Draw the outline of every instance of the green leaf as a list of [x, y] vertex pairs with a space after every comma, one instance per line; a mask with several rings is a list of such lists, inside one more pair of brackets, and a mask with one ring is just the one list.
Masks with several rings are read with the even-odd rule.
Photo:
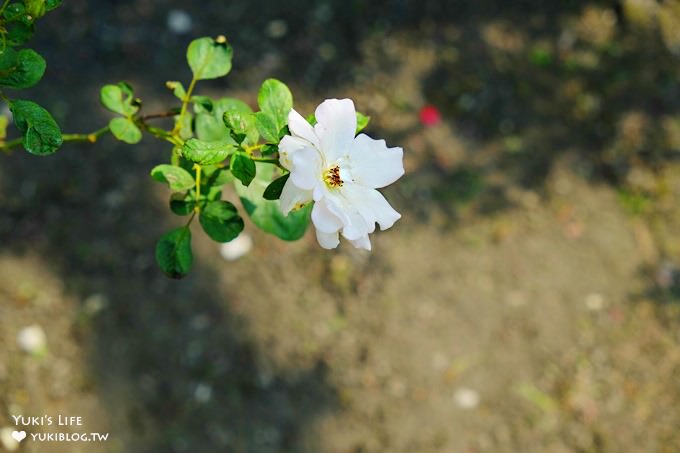
[[264, 112], [258, 112], [254, 114], [256, 126], [257, 130], [264, 140], [270, 143], [274, 144], [278, 144], [279, 140], [278, 130], [276, 125], [274, 121], [270, 115]]
[[260, 149], [260, 153], [264, 156], [270, 155], [278, 152], [279, 150], [278, 145], [270, 144], [264, 144]]
[[18, 22], [22, 23], [27, 26], [33, 26], [35, 21], [35, 18], [31, 15], [27, 13], [18, 18]]
[[231, 156], [230, 163], [230, 169], [233, 176], [240, 180], [245, 186], [248, 186], [256, 175], [256, 168], [255, 163], [245, 152], [236, 152]]
[[4, 9], [3, 16], [6, 22], [11, 22], [17, 19], [21, 16], [25, 14], [25, 7], [23, 3], [11, 3]]
[[259, 134], [256, 125], [256, 120], [252, 113], [248, 112], [245, 113], [237, 110], [227, 110], [223, 116], [224, 123], [232, 131], [232, 135], [239, 143], [239, 138], [241, 139], [240, 143], [243, 144], [245, 139], [250, 144], [256, 144], [259, 138]]
[[[193, 212], [197, 204], [194, 190], [187, 192], [176, 192], [171, 195], [169, 204], [172, 212], [177, 215], [184, 216]], [[203, 208], [206, 203], [213, 201], [220, 200], [222, 194], [219, 187], [213, 186], [209, 188], [205, 187], [201, 190], [200, 207]]]
[[231, 71], [233, 50], [224, 36], [220, 36], [216, 39], [206, 37], [194, 40], [190, 44], [187, 51], [187, 60], [196, 80], [212, 79], [224, 76]]
[[365, 128], [368, 124], [370, 120], [370, 116], [367, 116], [359, 112], [356, 112], [357, 123], [356, 134], [357, 134]]
[[44, 0], [24, 0], [26, 11], [31, 16], [36, 19], [43, 16], [47, 10], [46, 1]]
[[134, 122], [126, 118], [113, 118], [109, 123], [110, 130], [115, 137], [119, 140], [129, 144], [137, 144], [142, 138], [142, 131], [136, 126]]
[[278, 200], [272, 201], [263, 199], [263, 193], [274, 178], [276, 167], [270, 164], [256, 163], [257, 171], [256, 177], [248, 187], [237, 181], [234, 184], [237, 192], [246, 211], [255, 225], [267, 232], [287, 241], [293, 241], [302, 237], [307, 228], [312, 207], [311, 203], [285, 216], [281, 211]]
[[286, 173], [286, 174], [276, 179], [268, 185], [263, 194], [263, 198], [267, 200], [277, 200], [279, 199], [284, 186], [290, 175], [290, 173]]
[[216, 242], [228, 242], [236, 238], [244, 228], [244, 224], [243, 219], [239, 216], [235, 207], [232, 203], [225, 201], [213, 201], [207, 203], [201, 211], [199, 218], [200, 223], [207, 235]]
[[228, 168], [223, 167], [215, 165], [208, 165], [202, 167], [203, 174], [202, 185], [209, 187], [218, 187], [231, 182], [234, 180], [233, 176]]
[[191, 161], [204, 165], [216, 164], [223, 161], [238, 148], [234, 145], [226, 142], [208, 142], [196, 139], [189, 139], [184, 145], [182, 149], [182, 153], [185, 158]]
[[179, 99], [183, 101], [186, 95], [186, 91], [184, 87], [181, 82], [177, 81], [167, 81], [166, 83], [166, 87], [173, 92], [173, 95]]
[[212, 113], [207, 113], [203, 110], [196, 118], [196, 134], [199, 139], [206, 141], [224, 141], [235, 144], [237, 143], [230, 137], [229, 132], [223, 121], [223, 116], [226, 111], [237, 111], [245, 113], [249, 113], [252, 111], [248, 105], [238, 99], [230, 98], [222, 98], [213, 102], [213, 109]]
[[180, 192], [176, 192], [171, 195], [169, 203], [171, 211], [175, 214], [181, 216], [185, 216], [189, 214], [194, 211], [195, 206], [196, 202], [195, 197], [191, 197], [186, 193]]
[[12, 100], [10, 106], [16, 127], [23, 135], [23, 145], [26, 150], [32, 154], [43, 155], [54, 153], [62, 144], [62, 139], [61, 130], [49, 112], [34, 102], [26, 100]]
[[184, 169], [180, 167], [166, 164], [162, 164], [155, 167], [151, 170], [151, 177], [155, 180], [163, 183], [167, 183], [171, 190], [178, 191], [185, 191], [195, 187], [195, 181], [194, 176]]
[[250, 106], [244, 102], [238, 99], [234, 98], [220, 98], [216, 103], [216, 112], [220, 113], [220, 119], [222, 119], [222, 114], [229, 111], [236, 111], [245, 114], [252, 113], [252, 110]]
[[293, 105], [293, 98], [291, 92], [285, 84], [275, 79], [267, 79], [262, 85], [258, 93], [258, 103], [260, 110], [269, 116], [276, 131], [277, 140], [278, 138], [278, 133], [288, 122], [288, 115]]
[[213, 101], [210, 97], [204, 96], [196, 95], [191, 97], [190, 102], [194, 104], [196, 108], [196, 113], [200, 113], [204, 111], [209, 113], [213, 112], [214, 104], [213, 106]]
[[45, 1], [47, 11], [51, 11], [55, 9], [61, 5], [62, 4], [62, 0], [46, 0], [46, 3]]
[[[195, 129], [196, 135], [200, 140], [207, 141], [222, 141], [231, 140], [229, 133], [222, 121], [215, 117], [215, 115], [210, 113], [201, 113], [196, 114]], [[234, 141], [233, 144], [237, 144]]]
[[100, 92], [100, 100], [104, 107], [113, 112], [128, 117], [133, 115], [139, 110], [139, 106], [135, 103], [134, 95], [130, 86], [124, 82], [120, 82], [116, 85], [105, 85]]
[[[8, 33], [7, 34], [7, 44], [11, 46], [16, 46], [21, 45], [28, 41], [33, 35], [34, 31], [34, 25], [31, 23], [26, 23], [22, 21], [17, 21], [6, 25]], [[18, 18], [22, 19], [28, 16], [26, 15], [22, 15]]]
[[171, 278], [181, 278], [189, 272], [193, 261], [193, 256], [191, 248], [191, 230], [187, 227], [182, 227], [173, 230], [167, 233], [158, 240], [156, 247], [155, 256], [158, 264], [162, 271]]
[[288, 123], [288, 115], [293, 105], [293, 100], [292, 95], [288, 87], [283, 83], [275, 79], [269, 79], [264, 81], [258, 93], [258, 105], [262, 111], [271, 115], [277, 126], [277, 130], [279, 130]]
[[42, 56], [30, 49], [23, 49], [17, 52], [13, 49], [8, 47], [0, 55], [0, 86], [5, 87], [22, 89], [30, 87], [36, 84], [43, 76], [46, 68], [46, 63]]

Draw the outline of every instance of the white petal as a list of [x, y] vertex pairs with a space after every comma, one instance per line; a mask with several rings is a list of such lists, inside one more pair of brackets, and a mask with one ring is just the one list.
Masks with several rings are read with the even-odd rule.
[[349, 99], [329, 99], [321, 103], [317, 108], [315, 112], [317, 123], [314, 128], [316, 136], [319, 137], [321, 151], [324, 155], [327, 164], [330, 164], [348, 153], [356, 132], [356, 114], [354, 103]]
[[295, 136], [302, 138], [313, 144], [316, 148], [320, 148], [319, 140], [315, 133], [314, 128], [309, 122], [296, 111], [292, 108], [288, 117], [288, 124], [290, 132]]
[[314, 201], [318, 201], [327, 196], [329, 191], [328, 190], [325, 184], [317, 184], [313, 190], [313, 197]]
[[326, 233], [336, 233], [343, 227], [343, 223], [340, 217], [339, 218], [329, 204], [328, 199], [325, 198], [315, 203], [311, 214], [312, 223], [313, 222], [316, 229]]
[[354, 139], [349, 154], [352, 167], [352, 174], [354, 182], [372, 188], [382, 188], [392, 183], [398, 179], [404, 174], [403, 161], [403, 152], [402, 148], [388, 148], [384, 140], [375, 140], [364, 134], [360, 134]]
[[350, 241], [351, 244], [356, 248], [365, 249], [363, 250], [371, 251], [371, 245], [370, 240], [368, 236], [368, 234], [366, 234], [366, 235], [358, 239]]
[[342, 194], [347, 200], [359, 213], [363, 218], [368, 226], [368, 232], [371, 233], [375, 230], [376, 221], [380, 226], [381, 230], [385, 230], [391, 227], [401, 216], [387, 201], [381, 193], [374, 189], [364, 187], [354, 184], [346, 184], [342, 189]]
[[286, 215], [298, 205], [306, 203], [312, 200], [312, 191], [300, 189], [289, 178], [283, 188], [280, 198], [280, 207], [283, 213]]
[[348, 220], [344, 222], [344, 226], [342, 230], [342, 236], [351, 241], [356, 240], [366, 235], [375, 229], [374, 225], [369, 225], [355, 207], [349, 205], [345, 205], [343, 212]]
[[281, 140], [279, 144], [279, 161], [286, 169], [292, 170], [292, 163], [291, 158], [293, 154], [300, 150], [307, 148], [313, 148], [313, 145], [304, 139], [297, 137], [286, 135]]
[[339, 237], [337, 232], [333, 233], [325, 233], [317, 229], [316, 234], [317, 240], [321, 247], [328, 249], [333, 249], [337, 247], [339, 243]]
[[322, 180], [321, 159], [319, 154], [315, 149], [307, 147], [297, 150], [290, 155], [291, 167], [291, 173], [290, 180], [298, 187], [305, 190], [311, 190], [320, 183], [323, 184]]

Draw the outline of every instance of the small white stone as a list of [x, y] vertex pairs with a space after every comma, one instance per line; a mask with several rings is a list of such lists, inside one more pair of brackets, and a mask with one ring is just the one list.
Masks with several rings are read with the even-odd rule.
[[238, 237], [230, 242], [225, 243], [220, 246], [220, 253], [223, 258], [228, 261], [234, 261], [240, 258], [250, 252], [253, 246], [253, 242], [251, 237], [245, 233], [241, 233]]
[[34, 355], [40, 354], [46, 351], [47, 347], [47, 339], [44, 330], [38, 325], [34, 325], [25, 327], [18, 332], [17, 337], [17, 342], [20, 349], [27, 353]]
[[480, 400], [479, 392], [469, 388], [461, 388], [456, 390], [454, 394], [454, 400], [457, 405], [461, 408], [467, 410], [476, 408], [479, 404]]
[[205, 330], [211, 324], [210, 317], [204, 314], [199, 314], [194, 316], [191, 320], [190, 324], [193, 329], [199, 331]]
[[0, 429], [0, 444], [5, 450], [10, 451], [16, 451], [19, 447], [19, 443], [12, 436], [12, 432], [16, 429], [11, 427], [4, 427]]
[[204, 403], [208, 402], [211, 398], [212, 394], [212, 389], [208, 384], [200, 383], [196, 388], [194, 392], [194, 397], [198, 403]]
[[104, 309], [108, 306], [108, 299], [105, 295], [101, 294], [93, 294], [88, 296], [83, 303], [83, 308], [86, 313], [91, 316], [95, 315]]
[[168, 27], [173, 33], [178, 34], [184, 34], [189, 32], [193, 27], [193, 21], [190, 15], [186, 12], [182, 10], [173, 9], [168, 12], [166, 22]]
[[288, 26], [286, 22], [280, 19], [276, 19], [271, 21], [267, 24], [266, 31], [269, 37], [276, 39], [285, 36], [288, 30]]
[[591, 293], [586, 296], [585, 300], [585, 304], [588, 309], [593, 311], [597, 311], [601, 310], [604, 306], [604, 298], [601, 294], [597, 293]]

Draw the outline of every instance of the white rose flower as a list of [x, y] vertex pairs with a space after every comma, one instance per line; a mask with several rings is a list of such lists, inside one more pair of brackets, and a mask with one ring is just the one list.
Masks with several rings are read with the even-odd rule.
[[384, 230], [390, 228], [401, 216], [376, 189], [384, 187], [399, 179], [404, 173], [402, 148], [388, 148], [384, 140], [375, 140], [364, 134], [355, 135], [357, 122], [354, 104], [350, 99], [329, 99], [320, 104], [315, 111], [317, 125], [311, 126], [296, 110], [291, 110], [288, 119], [288, 124], [291, 135], [284, 136], [279, 145], [280, 164], [290, 171], [290, 176], [282, 191], [280, 199], [281, 208], [285, 214], [309, 202], [314, 201], [311, 217], [316, 230], [317, 241], [324, 248], [331, 249], [338, 246], [340, 234], [356, 247], [371, 250], [371, 245], [368, 235], [374, 231], [376, 222]]

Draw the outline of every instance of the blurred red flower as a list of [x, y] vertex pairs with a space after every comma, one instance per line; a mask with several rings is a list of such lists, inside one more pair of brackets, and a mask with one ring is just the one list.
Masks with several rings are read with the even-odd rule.
[[430, 105], [425, 105], [420, 111], [419, 115], [421, 123], [425, 126], [432, 126], [438, 124], [441, 120], [441, 115], [438, 109], [434, 106]]

